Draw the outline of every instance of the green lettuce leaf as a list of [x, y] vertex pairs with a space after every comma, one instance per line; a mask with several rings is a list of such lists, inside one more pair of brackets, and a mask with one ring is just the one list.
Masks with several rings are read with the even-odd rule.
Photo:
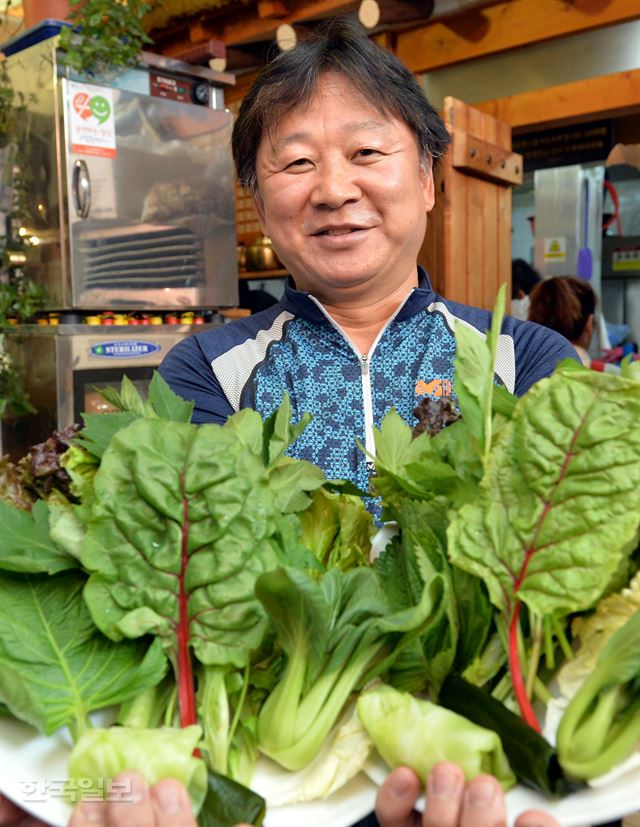
[[[183, 728], [164, 727], [153, 729], [128, 727], [94, 728], [84, 733], [72, 749], [68, 765], [69, 782], [67, 788], [70, 799], [75, 802], [91, 794], [105, 795], [109, 790], [109, 782], [126, 769], [137, 771], [152, 785], [165, 778], [175, 778], [184, 784], [190, 794], [195, 814], [199, 811], [207, 792], [207, 769], [202, 759], [195, 757], [194, 753], [202, 734], [201, 728], [196, 725]], [[92, 782], [90, 787], [87, 780]]]
[[76, 572], [65, 572], [54, 576], [0, 575], [0, 700], [6, 704], [14, 715], [48, 734], [67, 724], [76, 735], [86, 727], [88, 713], [123, 701], [158, 683], [166, 672], [166, 661], [159, 644], [140, 641], [117, 644], [103, 636], [94, 625], [82, 597], [82, 590], [87, 578]]
[[499, 737], [495, 732], [477, 725], [458, 714], [425, 700], [418, 699], [409, 694], [383, 685], [364, 692], [357, 701], [358, 715], [384, 761], [393, 769], [399, 766], [410, 766], [421, 779], [425, 779], [435, 764], [441, 761], [452, 761], [460, 766], [468, 780], [483, 772], [494, 775], [505, 789], [511, 788], [516, 780], [504, 753]]
[[352, 567], [368, 564], [372, 539], [376, 529], [370, 513], [366, 508], [361, 498], [353, 495], [332, 493], [323, 487], [313, 493], [311, 506], [300, 515], [302, 543], [310, 549], [324, 568], [339, 568], [344, 571]]

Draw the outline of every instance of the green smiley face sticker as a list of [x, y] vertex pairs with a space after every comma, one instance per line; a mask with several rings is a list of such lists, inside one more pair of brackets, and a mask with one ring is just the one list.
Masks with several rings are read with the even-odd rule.
[[89, 104], [92, 115], [97, 119], [100, 124], [103, 124], [110, 116], [111, 112], [111, 108], [108, 101], [104, 96], [96, 95], [90, 99], [90, 104]]

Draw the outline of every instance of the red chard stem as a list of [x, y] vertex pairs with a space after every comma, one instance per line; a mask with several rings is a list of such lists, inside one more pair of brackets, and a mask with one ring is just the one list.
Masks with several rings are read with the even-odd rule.
[[516, 698], [525, 722], [537, 732], [542, 731], [527, 693], [520, 662], [518, 642], [519, 622], [521, 603], [516, 601], [509, 629], [509, 668]]

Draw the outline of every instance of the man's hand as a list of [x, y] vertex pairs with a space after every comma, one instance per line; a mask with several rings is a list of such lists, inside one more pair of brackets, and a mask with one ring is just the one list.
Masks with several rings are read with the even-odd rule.
[[[114, 780], [114, 789], [124, 789], [128, 790], [126, 800], [120, 799], [102, 802], [81, 802], [75, 808], [68, 827], [198, 827], [193, 813], [190, 799], [186, 789], [179, 781], [172, 779], [165, 779], [150, 787], [140, 774], [128, 772], [120, 775]], [[236, 827], [249, 827], [249, 825], [236, 825]]]
[[[506, 827], [506, 815], [503, 791], [497, 781], [491, 776], [479, 776], [466, 784], [461, 770], [453, 764], [443, 762], [434, 768], [427, 782], [427, 806], [422, 816], [414, 810], [415, 804], [421, 793], [421, 785], [415, 773], [407, 768], [400, 768], [391, 773], [379, 790], [376, 805], [376, 813], [381, 827]], [[187, 792], [180, 782], [167, 778], [150, 788], [140, 775], [127, 772], [116, 779], [115, 785], [131, 791], [127, 801], [85, 802], [75, 806], [69, 827], [197, 827]], [[44, 823], [25, 814], [0, 796], [0, 827], [47, 827]], [[543, 811], [529, 811], [518, 817], [514, 827], [560, 827], [560, 823]]]
[[[420, 815], [413, 809], [421, 793], [421, 785], [415, 773], [406, 767], [398, 768], [389, 775], [379, 790], [376, 803], [376, 813], [381, 827], [506, 827], [506, 810], [502, 788], [495, 778], [483, 774], [466, 783], [462, 772], [455, 764], [442, 763], [435, 766], [428, 778], [426, 796], [427, 801], [424, 813]], [[553, 817], [541, 811], [529, 811], [516, 818], [515, 827], [562, 827]]]
[[28, 814], [17, 806], [6, 797], [0, 795], [0, 827], [49, 827], [45, 823]]

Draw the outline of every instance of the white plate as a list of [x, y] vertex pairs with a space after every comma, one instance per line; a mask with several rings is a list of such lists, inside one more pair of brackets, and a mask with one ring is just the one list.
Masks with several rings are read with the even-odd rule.
[[[66, 780], [70, 741], [66, 730], [57, 732], [51, 737], [43, 737], [33, 728], [17, 720], [0, 717], [0, 791], [34, 816], [56, 827], [66, 827], [72, 809], [61, 795]], [[265, 827], [326, 827], [347, 827], [373, 811], [377, 785], [362, 773], [326, 800], [285, 807], [268, 807]], [[261, 759], [256, 772], [253, 787], [268, 800], [268, 791], [271, 785], [281, 787], [288, 774], [266, 759]]]
[[[66, 769], [70, 743], [66, 734], [61, 731], [46, 739], [27, 725], [11, 719], [0, 718], [0, 788], [2, 792], [33, 815], [57, 827], [66, 827], [71, 810], [61, 793], [66, 778]], [[529, 809], [543, 809], [555, 816], [566, 827], [600, 823], [616, 819], [640, 809], [640, 776], [635, 769], [602, 788], [583, 790], [558, 801], [551, 801], [526, 788], [516, 787], [506, 795], [510, 823], [523, 811]], [[370, 762], [366, 774], [360, 774], [341, 790], [323, 801], [286, 807], [269, 807], [265, 827], [349, 827], [373, 810], [377, 786], [387, 773], [382, 763]], [[282, 783], [283, 772], [265, 759], [260, 762], [253, 787], [268, 799], [269, 786]]]
[[[600, 788], [587, 788], [557, 800], [549, 799], [539, 793], [519, 785], [511, 789], [506, 795], [508, 823], [513, 824], [514, 820], [524, 811], [533, 809], [546, 811], [559, 820], [563, 827], [582, 827], [582, 825], [596, 825], [615, 820], [640, 809], [640, 772], [635, 768]], [[381, 784], [388, 772], [381, 759], [369, 761], [365, 771], [373, 781]]]

